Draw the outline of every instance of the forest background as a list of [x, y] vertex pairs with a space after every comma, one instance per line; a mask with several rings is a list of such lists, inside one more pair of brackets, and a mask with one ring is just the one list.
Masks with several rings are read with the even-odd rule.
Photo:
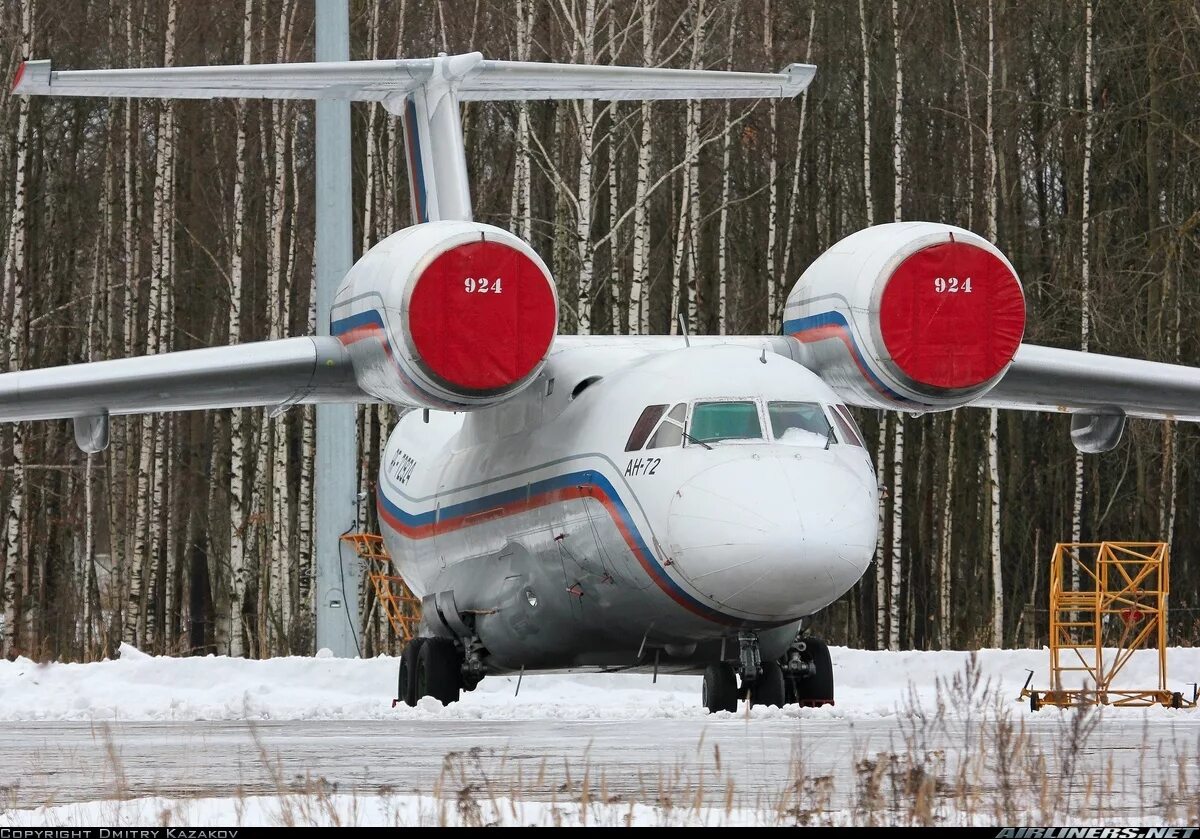
[[[352, 57], [416, 57], [477, 50], [492, 58], [769, 70], [800, 60], [819, 66], [806, 95], [784, 102], [572, 103], [468, 103], [463, 114], [477, 217], [523, 234], [551, 264], [560, 291], [563, 333], [677, 333], [676, 312], [698, 333], [777, 332], [787, 290], [814, 256], [862, 226], [906, 218], [955, 223], [994, 239], [1018, 268], [1028, 300], [1027, 342], [1200, 365], [1200, 106], [1200, 8], [1194, 2], [1062, 0], [352, 0]], [[19, 98], [0, 88], [0, 368], [20, 369], [309, 333], [313, 328], [313, 105], [298, 103]], [[268, 655], [312, 653], [312, 409], [274, 416], [246, 410], [115, 419], [110, 449], [89, 457], [76, 450], [68, 422], [0, 427], [0, 647], [41, 659], [88, 659], [110, 654], [122, 639], [154, 652]], [[859, 412], [886, 493], [878, 560], [856, 588], [817, 619], [817, 628], [837, 643], [897, 648], [1005, 646], [1043, 643], [1049, 556], [1055, 542], [1083, 539], [1164, 539], [1174, 546], [1171, 640], [1194, 644], [1200, 630], [1200, 434], [1187, 424], [1133, 421], [1116, 451], [1081, 458], [1070, 444], [1067, 417], [964, 409], [922, 417]], [[10, 80], [23, 58], [52, 58], [59, 69], [313, 60], [313, 9], [309, 0], [0, 0], [0, 63]], [[401, 131], [379, 105], [353, 105], [355, 254], [410, 222]], [[375, 530], [374, 475], [394, 411], [359, 409], [360, 527]], [[362, 654], [396, 650], [396, 641], [370, 591], [363, 590]]]

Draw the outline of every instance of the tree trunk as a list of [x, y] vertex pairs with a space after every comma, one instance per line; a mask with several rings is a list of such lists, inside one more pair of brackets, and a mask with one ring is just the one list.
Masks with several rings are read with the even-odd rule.
[[870, 90], [871, 68], [868, 31], [866, 17], [865, 0], [859, 0], [860, 30], [863, 65], [862, 98], [863, 126], [863, 183], [866, 223], [868, 227], [874, 225], [874, 211], [871, 184], [871, 113]]
[[[987, 443], [990, 522], [990, 543], [989, 547], [992, 584], [992, 642], [999, 647], [1003, 642], [1004, 606], [1003, 597], [1004, 588], [1001, 549], [1000, 495], [1001, 491], [998, 446], [998, 410], [993, 408], [989, 412], [989, 421]], [[986, 171], [985, 176], [986, 238], [994, 243], [998, 237], [997, 225], [998, 199], [994, 99], [995, 32], [993, 0], [988, 1], [988, 62], [986, 96]]]
[[941, 514], [941, 541], [938, 554], [939, 568], [938, 580], [939, 586], [939, 643], [942, 649], [952, 648], [952, 569], [954, 481], [956, 461], [956, 437], [958, 410], [952, 410], [949, 415], [949, 429], [947, 437], [947, 450], [946, 475]]
[[[21, 370], [26, 359], [28, 311], [26, 303], [25, 277], [28, 266], [27, 239], [28, 174], [30, 155], [30, 97], [22, 96], [17, 105], [17, 128], [15, 146], [16, 165], [4, 267], [4, 296], [10, 303], [5, 355], [9, 370]], [[19, 630], [23, 610], [18, 602], [23, 584], [23, 568], [26, 552], [23, 548], [24, 532], [23, 523], [26, 491], [24, 423], [13, 425], [12, 460], [13, 475], [6, 518], [3, 575], [3, 625], [0, 629], [0, 653], [10, 654], [28, 640], [20, 637]], [[23, 3], [21, 19], [21, 60], [28, 60], [32, 53], [34, 1]]]
[[[636, 334], [649, 334], [649, 307], [648, 284], [650, 242], [650, 219], [648, 203], [650, 179], [652, 138], [651, 105], [647, 100], [640, 104], [640, 142], [638, 148], [634, 211], [634, 226], [628, 320], [630, 331]], [[640, 0], [641, 28], [642, 66], [649, 67], [654, 66], [655, 50], [653, 31], [657, 0]]]
[[[889, 572], [891, 583], [889, 649], [896, 650], [900, 645], [901, 607], [904, 584], [903, 566], [904, 462], [904, 416], [898, 414], [895, 418], [893, 441], [892, 529], [890, 551], [891, 560]], [[893, 132], [894, 198], [893, 215], [894, 221], [901, 221], [903, 192], [903, 75], [900, 37], [898, 0], [892, 0], [892, 21], [895, 69], [895, 98]]]
[[[786, 207], [786, 231], [783, 257], [780, 266], [780, 292], [786, 304], [787, 284], [792, 278], [791, 269], [792, 248], [795, 238], [794, 229], [799, 207], [799, 192], [803, 160], [804, 140], [808, 109], [808, 93], [807, 88], [801, 95], [799, 122], [796, 144], [792, 158], [793, 162], [793, 175]], [[810, 64], [816, 21], [816, 4], [811, 7], [804, 61]]]

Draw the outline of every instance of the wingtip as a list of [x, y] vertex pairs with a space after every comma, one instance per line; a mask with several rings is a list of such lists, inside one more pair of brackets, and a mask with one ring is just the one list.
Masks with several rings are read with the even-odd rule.
[[27, 61], [22, 61], [17, 68], [11, 88], [11, 93], [18, 93], [26, 70]]

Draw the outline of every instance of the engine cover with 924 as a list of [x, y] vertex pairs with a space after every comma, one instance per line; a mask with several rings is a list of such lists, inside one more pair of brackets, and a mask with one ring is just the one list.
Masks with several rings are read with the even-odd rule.
[[799, 360], [818, 373], [842, 398], [860, 405], [920, 412], [957, 408], [979, 398], [1002, 378], [1022, 341], [1026, 310], [1022, 287], [1010, 262], [993, 244], [967, 230], [943, 224], [918, 222], [885, 224], [861, 230], [841, 240], [812, 263], [789, 293], [783, 331], [799, 342]]
[[417, 225], [392, 234], [371, 248], [348, 272], [336, 294], [331, 314], [331, 333], [342, 341], [352, 356], [358, 386], [384, 403], [448, 410], [469, 410], [493, 405], [516, 394], [538, 374], [555, 338], [559, 308], [553, 279], [543, 260], [520, 238], [497, 227], [476, 222], [444, 221]]

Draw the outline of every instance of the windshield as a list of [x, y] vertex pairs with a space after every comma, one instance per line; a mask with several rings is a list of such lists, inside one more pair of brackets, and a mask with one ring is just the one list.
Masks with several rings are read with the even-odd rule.
[[790, 445], [823, 447], [833, 441], [831, 427], [822, 407], [818, 403], [795, 402], [770, 402], [767, 407], [774, 438], [779, 443]]
[[763, 438], [757, 403], [750, 401], [698, 402], [693, 408], [689, 432], [695, 440], [709, 443], [730, 440], [757, 440]]

